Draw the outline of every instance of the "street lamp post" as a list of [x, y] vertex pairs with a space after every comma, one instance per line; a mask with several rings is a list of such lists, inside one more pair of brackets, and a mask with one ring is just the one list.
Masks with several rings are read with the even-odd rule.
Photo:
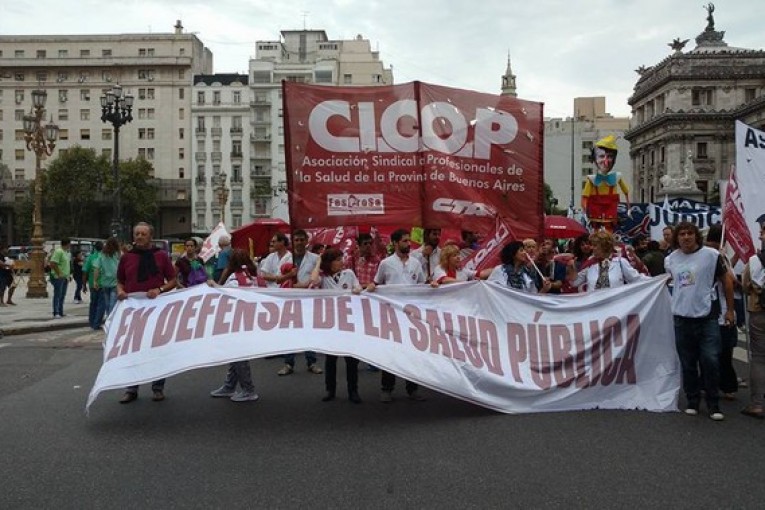
[[113, 214], [111, 226], [112, 236], [122, 239], [123, 233], [120, 183], [119, 170], [119, 132], [121, 126], [132, 121], [133, 96], [129, 95], [122, 96], [122, 87], [117, 85], [100, 98], [102, 112], [101, 121], [112, 123], [113, 129], [114, 146], [112, 167], [114, 183]]
[[226, 185], [227, 175], [224, 171], [213, 177], [214, 191], [221, 209], [221, 222], [225, 224], [225, 208], [229, 195], [229, 191]]
[[49, 123], [44, 126], [42, 124], [45, 113], [45, 105], [48, 94], [43, 90], [32, 90], [33, 107], [30, 114], [23, 117], [24, 138], [27, 149], [35, 153], [35, 177], [33, 223], [31, 262], [32, 263], [27, 295], [30, 298], [48, 298], [47, 285], [44, 273], [44, 262], [42, 218], [42, 173], [41, 162], [53, 153], [59, 132], [59, 127], [52, 122], [52, 116]]

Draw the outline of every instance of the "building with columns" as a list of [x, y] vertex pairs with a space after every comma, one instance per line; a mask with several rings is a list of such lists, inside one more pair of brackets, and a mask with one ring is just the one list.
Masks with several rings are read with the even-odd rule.
[[[25, 148], [22, 120], [32, 107], [31, 91], [40, 88], [47, 91], [47, 113], [60, 128], [60, 136], [53, 157], [75, 145], [90, 148], [110, 158], [113, 150], [112, 125], [101, 121], [100, 96], [119, 83], [125, 93], [134, 95], [133, 121], [120, 129], [120, 160], [142, 157], [152, 163], [159, 188], [160, 212], [156, 227], [159, 235], [190, 231], [191, 173], [193, 167], [191, 125], [191, 87], [193, 74], [212, 72], [212, 54], [197, 36], [184, 32], [179, 20], [172, 32], [135, 34], [0, 36], [0, 161], [9, 167], [9, 175], [0, 176], [5, 191], [0, 199], [0, 240], [12, 239], [15, 203], [26, 199], [30, 182], [35, 176], [35, 155]], [[103, 196], [104, 215], [82, 228], [94, 237], [108, 234], [112, 196]]]
[[[630, 128], [625, 135], [631, 146], [631, 163], [633, 171], [633, 193], [637, 200], [645, 202], [660, 201], [666, 195], [674, 196], [681, 195], [703, 201], [717, 201], [719, 181], [727, 178], [735, 161], [734, 123], [736, 119], [761, 129], [765, 124], [765, 51], [732, 47], [724, 41], [725, 32], [716, 30], [711, 10], [707, 17], [707, 26], [695, 39], [695, 47], [689, 51], [684, 50], [688, 40], [679, 38], [669, 43], [671, 54], [652, 66], [641, 66], [636, 71], [639, 76], [629, 101], [633, 114]], [[672, 183], [692, 175], [690, 185], [676, 190]]]

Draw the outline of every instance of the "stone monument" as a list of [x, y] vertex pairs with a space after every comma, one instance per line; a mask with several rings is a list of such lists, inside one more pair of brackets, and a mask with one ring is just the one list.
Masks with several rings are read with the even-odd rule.
[[670, 165], [667, 174], [661, 177], [660, 181], [662, 188], [659, 194], [659, 198], [663, 200], [664, 195], [670, 198], [688, 198], [699, 201], [703, 201], [704, 193], [698, 187], [696, 182], [699, 177], [695, 169], [693, 159], [693, 152], [689, 148], [682, 168]]

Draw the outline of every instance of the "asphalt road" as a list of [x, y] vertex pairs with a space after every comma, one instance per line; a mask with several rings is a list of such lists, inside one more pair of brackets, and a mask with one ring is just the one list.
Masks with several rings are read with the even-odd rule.
[[208, 392], [221, 384], [225, 366], [181, 374], [167, 381], [166, 402], [151, 402], [149, 387], [142, 387], [139, 400], [129, 405], [118, 404], [119, 392], [102, 393], [86, 417], [83, 406], [101, 362], [100, 334], [74, 330], [6, 338], [0, 343], [0, 508], [442, 508], [509, 508], [762, 507], [761, 476], [765, 452], [765, 423], [738, 414], [743, 402], [723, 402], [726, 420], [717, 424], [704, 416], [688, 417], [680, 413], [597, 411], [522, 415], [502, 415], [429, 391], [427, 402], [408, 401], [399, 383], [392, 405], [378, 403], [379, 374], [362, 371], [360, 379], [361, 406], [348, 402], [341, 391], [336, 402], [322, 403], [323, 377], [307, 373], [300, 357], [295, 375], [278, 378], [279, 359], [253, 361], [253, 374], [261, 400], [242, 404], [208, 397]]

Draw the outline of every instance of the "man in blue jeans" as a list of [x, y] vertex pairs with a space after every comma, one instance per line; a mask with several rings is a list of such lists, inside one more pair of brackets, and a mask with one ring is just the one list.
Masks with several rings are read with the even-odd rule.
[[105, 308], [105, 304], [102, 297], [102, 291], [98, 286], [94, 284], [94, 277], [95, 269], [93, 265], [95, 260], [99, 257], [103, 247], [103, 241], [96, 241], [93, 246], [94, 248], [88, 257], [83, 267], [83, 286], [90, 291], [89, 318], [89, 325], [94, 330], [99, 330], [104, 317]]
[[[723, 420], [724, 416], [719, 407], [719, 383], [720, 379], [719, 360], [721, 341], [718, 319], [720, 315], [720, 302], [712, 299], [717, 281], [721, 281], [727, 307], [724, 317], [724, 326], [734, 325], [734, 312], [732, 275], [727, 269], [719, 252], [703, 244], [701, 233], [695, 223], [681, 222], [674, 228], [673, 243], [677, 248], [665, 259], [665, 268], [672, 277], [674, 284], [672, 300], [676, 346], [682, 369], [682, 382], [687, 401], [686, 415], [698, 416], [702, 383], [704, 387], [709, 417], [717, 422]], [[699, 364], [704, 377], [699, 375]]]
[[62, 238], [60, 247], [56, 248], [50, 260], [51, 274], [51, 282], [54, 288], [53, 301], [53, 319], [59, 319], [64, 316], [63, 307], [68, 285], [68, 281], [71, 275], [71, 264], [70, 241], [68, 238]]

